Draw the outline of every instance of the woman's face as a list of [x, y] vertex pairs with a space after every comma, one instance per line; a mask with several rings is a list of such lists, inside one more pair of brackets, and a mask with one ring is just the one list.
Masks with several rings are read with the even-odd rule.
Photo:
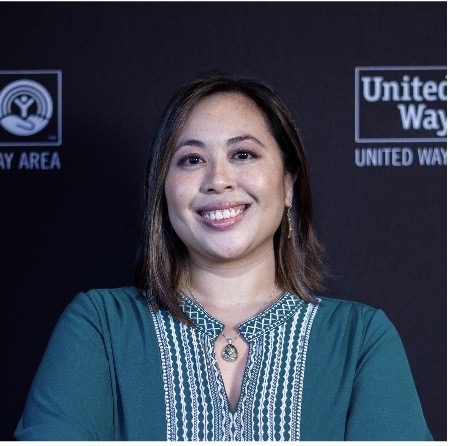
[[238, 93], [219, 93], [201, 100], [191, 112], [176, 143], [166, 180], [165, 191], [169, 216], [173, 228], [187, 248], [192, 260], [207, 260], [217, 262], [258, 259], [266, 255], [273, 255], [273, 237], [280, 224], [286, 206], [291, 205], [294, 177], [284, 172], [279, 147], [268, 129], [264, 116], [252, 100]]

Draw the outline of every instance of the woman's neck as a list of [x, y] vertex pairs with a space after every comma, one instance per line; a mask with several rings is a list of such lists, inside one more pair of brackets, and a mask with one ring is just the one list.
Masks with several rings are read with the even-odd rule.
[[182, 289], [202, 306], [211, 315], [225, 324], [225, 330], [235, 330], [241, 323], [257, 314], [275, 302], [282, 295], [282, 290], [276, 287], [274, 256], [244, 265], [238, 265], [234, 268], [233, 264], [217, 265], [195, 262], [191, 262], [190, 275], [190, 283], [182, 285]]

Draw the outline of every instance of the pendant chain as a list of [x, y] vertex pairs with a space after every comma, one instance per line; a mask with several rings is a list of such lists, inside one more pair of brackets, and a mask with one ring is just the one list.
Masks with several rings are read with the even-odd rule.
[[239, 334], [235, 337], [230, 339], [225, 336], [223, 331], [222, 330], [221, 335], [229, 342], [227, 343], [232, 344], [239, 336], [240, 338], [241, 333], [239, 331]]
[[[237, 348], [232, 343], [241, 336], [240, 332], [236, 337], [232, 338], [227, 338], [222, 330], [221, 334], [226, 340], [228, 342], [221, 352], [221, 355], [224, 360], [228, 362], [232, 362], [236, 361], [238, 357], [238, 353]], [[278, 286], [276, 285], [269, 297], [263, 305], [256, 312], [254, 317], [258, 315], [271, 299], [276, 291]], [[186, 284], [188, 290], [189, 290], [190, 294], [193, 299], [198, 305], [202, 306], [195, 296], [193, 292], [188, 284]]]

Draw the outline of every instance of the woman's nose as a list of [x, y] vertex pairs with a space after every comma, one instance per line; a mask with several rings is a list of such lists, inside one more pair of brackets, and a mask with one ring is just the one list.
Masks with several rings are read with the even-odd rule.
[[233, 166], [228, 161], [224, 160], [225, 161], [218, 161], [212, 162], [205, 168], [205, 175], [203, 179], [202, 189], [204, 193], [221, 193], [228, 190], [234, 190], [236, 186], [236, 182], [234, 177]]

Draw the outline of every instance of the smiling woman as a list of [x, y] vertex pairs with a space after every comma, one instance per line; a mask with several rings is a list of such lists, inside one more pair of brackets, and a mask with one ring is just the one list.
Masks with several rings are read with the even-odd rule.
[[249, 262], [255, 262], [261, 259], [271, 259], [270, 271], [274, 270], [273, 238], [281, 222], [285, 206], [291, 206], [294, 175], [284, 172], [279, 148], [269, 130], [264, 117], [254, 102], [239, 94], [224, 93], [210, 96], [202, 100], [192, 110], [179, 137], [166, 179], [165, 190], [169, 217], [173, 228], [187, 249], [191, 264], [227, 260], [230, 267], [246, 267]]
[[[321, 256], [322, 249], [312, 229], [312, 198], [306, 158], [297, 130], [283, 101], [270, 87], [262, 82], [214, 74], [201, 77], [181, 88], [169, 104], [155, 131], [149, 158], [145, 216], [137, 281], [138, 287], [155, 296], [156, 305], [164, 304], [176, 317], [190, 324], [174, 295], [185, 284], [194, 280], [189, 255], [207, 255], [207, 251], [200, 252], [187, 249], [194, 240], [181, 240], [181, 234], [192, 229], [202, 241], [216, 247], [217, 243], [223, 239], [222, 255], [227, 256], [237, 244], [252, 233], [260, 237], [262, 228], [273, 226], [271, 251], [267, 250], [265, 258], [270, 264], [261, 265], [263, 270], [267, 268], [277, 277], [280, 286], [307, 301], [312, 299], [313, 291], [321, 290], [324, 271]], [[190, 207], [182, 211], [189, 224], [178, 231], [173, 227], [182, 224], [174, 214], [178, 200], [189, 200], [192, 194]], [[249, 261], [257, 261], [263, 247], [256, 240], [244, 252]], [[219, 221], [227, 209], [238, 214], [233, 221]], [[288, 240], [289, 216], [295, 229], [292, 239]], [[238, 262], [241, 258], [228, 258], [228, 269]], [[244, 290], [249, 290], [250, 282], [247, 278], [240, 286]], [[231, 226], [231, 233], [223, 233], [220, 228]], [[289, 209], [293, 205], [293, 209], [282, 219], [284, 208]], [[242, 232], [234, 227], [243, 219]], [[270, 290], [275, 280], [268, 280]], [[208, 222], [202, 211], [210, 216]], [[207, 231], [207, 239], [201, 231]], [[200, 223], [195, 227], [189, 223]], [[263, 195], [255, 197], [254, 192]], [[248, 266], [241, 271], [249, 271]]]
[[135, 287], [79, 293], [60, 318], [34, 382], [16, 433], [17, 439], [36, 440], [430, 440], [403, 347], [396, 331], [382, 311], [357, 303], [317, 296], [324, 273], [320, 246], [312, 228], [312, 200], [305, 153], [295, 126], [284, 103], [270, 87], [259, 81], [214, 74], [195, 79], [175, 94], [157, 126], [149, 153], [143, 226]]

